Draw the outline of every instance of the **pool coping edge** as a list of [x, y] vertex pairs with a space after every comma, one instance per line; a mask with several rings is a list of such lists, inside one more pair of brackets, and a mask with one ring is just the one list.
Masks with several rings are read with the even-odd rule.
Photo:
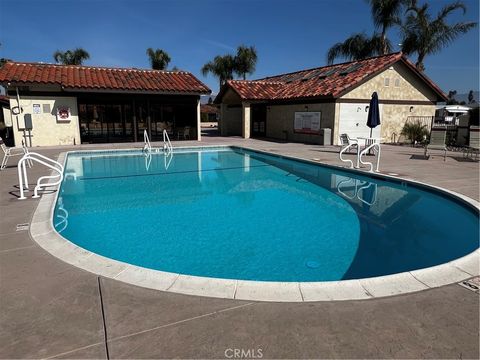
[[[303, 302], [361, 300], [379, 298], [416, 292], [460, 282], [480, 274], [479, 264], [480, 248], [471, 253], [446, 263], [426, 268], [389, 275], [359, 279], [324, 282], [280, 282], [222, 279], [173, 273], [145, 268], [108, 258], [79, 247], [58, 233], [53, 226], [53, 218], [55, 207], [59, 194], [60, 184], [53, 193], [43, 194], [33, 214], [29, 233], [32, 239], [45, 250], [57, 258], [74, 266], [98, 275], [141, 287], [181, 294], [229, 299], [274, 302]], [[462, 202], [479, 211], [480, 203], [466, 196], [447, 189], [410, 179], [375, 173], [378, 177], [397, 181], [404, 181], [424, 188], [436, 190]], [[266, 151], [233, 145], [214, 146], [196, 146], [178, 147], [178, 149], [239, 148], [262, 153], [269, 155], [347, 171], [367, 175], [371, 173], [313, 161], [303, 158], [270, 153]], [[96, 152], [91, 150], [77, 150], [59, 153], [58, 162], [64, 165], [69, 153]], [[115, 149], [107, 152], [119, 152], [132, 149]]]

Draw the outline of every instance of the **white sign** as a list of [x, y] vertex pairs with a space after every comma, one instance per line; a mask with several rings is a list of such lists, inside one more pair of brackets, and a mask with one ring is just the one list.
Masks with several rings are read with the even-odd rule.
[[33, 114], [41, 114], [41, 105], [39, 104], [33, 104]]
[[69, 107], [65, 107], [59, 106], [57, 109], [57, 121], [70, 121], [71, 119], [71, 112]]
[[294, 127], [294, 132], [299, 133], [313, 134], [317, 134], [320, 132], [321, 112], [295, 112]]

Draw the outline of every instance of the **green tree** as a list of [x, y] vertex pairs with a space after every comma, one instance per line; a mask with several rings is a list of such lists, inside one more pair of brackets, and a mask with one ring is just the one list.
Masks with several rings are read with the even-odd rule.
[[424, 62], [426, 57], [439, 52], [450, 44], [462, 34], [466, 33], [477, 26], [477, 22], [460, 22], [453, 24], [447, 24], [447, 17], [457, 10], [463, 10], [464, 15], [466, 12], [466, 7], [462, 2], [458, 1], [443, 7], [435, 18], [429, 12], [429, 4], [426, 3], [419, 7], [416, 0], [411, 0], [410, 6], [407, 10], [407, 16], [402, 27], [402, 50], [406, 55], [417, 54], [416, 66], [418, 70], [423, 71], [425, 70]]
[[84, 61], [90, 58], [90, 54], [82, 48], [77, 48], [72, 50], [68, 50], [64, 52], [57, 50], [53, 55], [54, 60], [59, 63], [66, 65], [82, 65]]
[[474, 95], [473, 90], [470, 90], [468, 94], [468, 103], [470, 104], [474, 104], [476, 102], [474, 98]]
[[233, 75], [235, 71], [235, 58], [231, 55], [227, 55], [221, 56], [217, 56], [211, 61], [207, 63], [202, 67], [201, 71], [204, 76], [210, 73], [219, 79], [219, 83], [220, 87], [228, 80], [233, 79]]
[[392, 51], [392, 46], [390, 41], [387, 36], [387, 31], [393, 27], [401, 24], [400, 14], [406, 3], [406, 0], [366, 0], [370, 6], [373, 22], [376, 30], [380, 30], [380, 34], [375, 33], [371, 36], [368, 36], [364, 33], [357, 33], [352, 35], [344, 41], [334, 44], [329, 50], [327, 54], [327, 60], [328, 64], [333, 64], [334, 60], [338, 58], [344, 58], [348, 60], [359, 60], [378, 55], [387, 54]]
[[457, 91], [455, 90], [450, 90], [447, 95], [448, 99], [446, 102], [447, 105], [456, 105], [460, 103], [455, 99], [456, 94], [457, 96]]
[[166, 70], [171, 60], [171, 59], [168, 53], [161, 49], [157, 49], [147, 48], [146, 53], [149, 58], [150, 64], [151, 64], [151, 68], [155, 70]]
[[401, 24], [401, 13], [403, 8], [406, 3], [406, 0], [367, 0], [370, 5], [373, 22], [376, 30], [380, 30], [380, 41], [382, 54], [388, 54], [391, 50], [391, 46], [387, 36], [387, 30], [393, 27]]
[[254, 46], [249, 47], [244, 45], [240, 45], [237, 49], [236, 55], [234, 59], [235, 65], [234, 71], [245, 80], [247, 74], [251, 74], [255, 71], [257, 59], [258, 59], [256, 50]]
[[[365, 33], [358, 33], [352, 35], [343, 42], [339, 42], [333, 45], [329, 50], [327, 54], [327, 62], [330, 66], [337, 58], [343, 58], [349, 61], [361, 60], [370, 57], [382, 54], [383, 52], [383, 45], [380, 36], [376, 34], [369, 38]], [[388, 38], [386, 44], [388, 50], [387, 53], [391, 51], [391, 46]]]

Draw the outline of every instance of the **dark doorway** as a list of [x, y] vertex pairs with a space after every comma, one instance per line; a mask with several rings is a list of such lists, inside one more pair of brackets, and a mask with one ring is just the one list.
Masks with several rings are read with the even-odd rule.
[[251, 137], [266, 137], [266, 104], [256, 104], [251, 106]]

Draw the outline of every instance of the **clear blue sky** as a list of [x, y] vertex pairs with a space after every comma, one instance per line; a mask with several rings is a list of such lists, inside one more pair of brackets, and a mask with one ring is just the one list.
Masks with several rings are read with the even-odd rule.
[[[52, 55], [53, 51], [81, 47], [89, 51], [92, 58], [85, 63], [91, 65], [148, 68], [149, 64], [145, 51], [148, 47], [165, 49], [172, 57], [171, 66], [190, 71], [209, 86], [215, 94], [218, 90], [218, 81], [211, 76], [203, 77], [200, 72], [201, 66], [216, 55], [233, 52], [239, 44], [254, 45], [257, 49], [259, 57], [256, 72], [249, 78], [257, 78], [275, 74], [324, 65], [328, 48], [336, 42], [341, 41], [353, 33], [361, 31], [372, 32], [369, 8], [364, 0], [258, 0], [236, 1], [206, 0], [202, 1], [186, 0], [157, 1], [87, 0], [0, 0], [0, 56], [20, 61], [36, 61], [53, 62]], [[460, 93], [479, 89], [479, 34], [478, 28], [460, 37], [456, 42], [438, 54], [426, 59], [427, 74], [445, 90], [455, 89]], [[463, 0], [469, 9], [465, 17], [460, 10], [451, 17], [451, 21], [479, 21], [479, 0]], [[444, 5], [454, 0], [429, 0], [435, 13]], [[391, 31], [389, 35], [395, 44], [399, 43], [397, 31]]]

